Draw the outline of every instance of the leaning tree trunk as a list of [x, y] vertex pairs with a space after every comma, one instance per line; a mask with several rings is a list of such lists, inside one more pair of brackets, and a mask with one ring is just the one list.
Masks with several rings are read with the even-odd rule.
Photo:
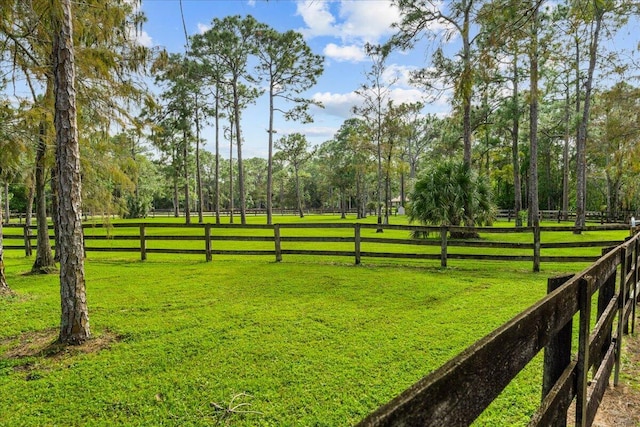
[[62, 312], [59, 339], [60, 343], [78, 345], [90, 338], [90, 333], [85, 284], [83, 241], [81, 215], [81, 188], [80, 157], [77, 128], [75, 77], [71, 0], [60, 0], [62, 14], [54, 33], [52, 58], [55, 81], [55, 119], [59, 192], [58, 213], [60, 234], [58, 240], [60, 255], [60, 287]]
[[37, 226], [37, 244], [36, 257], [31, 272], [37, 274], [47, 274], [56, 270], [55, 262], [51, 248], [48, 230], [48, 226], [46, 208], [45, 185], [45, 159], [46, 155], [45, 126], [44, 122], [40, 122], [39, 139], [36, 154], [35, 181], [35, 191]]

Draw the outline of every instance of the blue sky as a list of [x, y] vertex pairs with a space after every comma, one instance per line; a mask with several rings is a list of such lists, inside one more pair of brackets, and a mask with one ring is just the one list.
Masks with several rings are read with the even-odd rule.
[[[359, 102], [360, 97], [353, 92], [364, 82], [364, 74], [371, 66], [363, 50], [364, 43], [384, 43], [393, 32], [391, 25], [399, 16], [388, 0], [328, 1], [319, 0], [301, 1], [280, 0], [262, 1], [232, 0], [182, 0], [187, 33], [192, 34], [204, 31], [215, 17], [219, 18], [230, 15], [250, 15], [280, 31], [292, 29], [300, 31], [314, 52], [325, 57], [325, 70], [317, 84], [304, 95], [322, 102], [325, 108], [313, 110], [314, 122], [310, 124], [301, 124], [280, 119], [276, 122], [277, 138], [285, 134], [296, 132], [304, 133], [312, 144], [318, 144], [331, 138], [345, 119], [349, 117], [351, 107]], [[149, 21], [143, 27], [142, 41], [147, 45], [166, 48], [169, 52], [184, 52], [185, 39], [178, 0], [143, 0], [142, 8]], [[243, 116], [243, 130], [244, 134], [243, 157], [266, 157], [267, 147], [268, 107], [264, 95], [256, 105], [248, 108]], [[395, 53], [389, 60], [389, 72], [397, 82], [392, 89], [392, 97], [398, 102], [420, 100], [422, 92], [408, 84], [408, 71], [424, 66], [426, 58], [424, 49], [416, 52]], [[207, 139], [206, 148], [213, 152], [213, 141], [212, 130], [208, 129], [203, 137]], [[433, 112], [447, 112], [448, 106], [442, 101], [430, 107]], [[228, 145], [221, 149], [222, 153], [228, 153]]]

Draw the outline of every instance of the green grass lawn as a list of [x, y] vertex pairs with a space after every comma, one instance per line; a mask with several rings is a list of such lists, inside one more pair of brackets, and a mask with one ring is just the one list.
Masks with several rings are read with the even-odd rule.
[[[57, 276], [25, 276], [33, 261], [14, 250], [5, 253], [7, 277], [17, 295], [0, 301], [0, 426], [83, 425], [123, 425], [346, 426], [354, 423], [545, 295], [547, 277], [561, 272], [581, 270], [584, 265], [543, 265], [543, 273], [533, 274], [529, 263], [454, 262], [447, 270], [438, 269], [438, 262], [372, 260], [356, 267], [350, 259], [291, 256], [276, 264], [271, 257], [222, 256], [207, 264], [200, 256], [151, 254], [146, 262], [139, 262], [136, 254], [89, 253], [85, 268], [91, 327], [98, 347], [89, 352], [73, 351], [51, 354], [15, 353], [22, 341], [53, 337], [59, 322], [60, 303]], [[525, 425], [540, 400], [541, 362], [538, 357], [479, 419], [476, 425]], [[297, 222], [297, 217], [282, 217]]]

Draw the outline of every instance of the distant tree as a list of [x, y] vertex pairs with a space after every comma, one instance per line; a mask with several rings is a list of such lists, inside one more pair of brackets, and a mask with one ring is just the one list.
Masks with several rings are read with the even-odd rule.
[[[257, 40], [258, 46], [256, 53], [259, 59], [258, 69], [268, 85], [269, 109], [268, 148], [267, 197], [267, 225], [272, 223], [273, 164], [274, 112], [281, 112], [287, 120], [300, 120], [305, 123], [314, 121], [307, 111], [309, 106], [316, 103], [309, 99], [301, 98], [299, 94], [313, 86], [323, 71], [323, 57], [314, 54], [300, 33], [293, 31], [280, 33], [266, 26], [258, 34]], [[286, 101], [293, 107], [286, 111], [275, 104], [277, 98]]]
[[254, 102], [261, 92], [253, 86], [254, 80], [248, 69], [249, 56], [257, 52], [257, 37], [262, 28], [252, 16], [247, 16], [243, 18], [239, 16], [229, 16], [222, 19], [214, 19], [210, 29], [192, 38], [192, 53], [195, 57], [202, 58], [210, 56], [216, 57], [213, 62], [219, 63], [222, 67], [224, 78], [228, 85], [231, 96], [231, 104], [233, 112], [234, 127], [233, 132], [237, 149], [238, 179], [241, 219], [242, 224], [246, 223], [245, 179], [244, 175], [242, 149], [243, 140], [241, 128], [241, 112], [249, 103]]
[[[490, 187], [487, 181], [472, 171], [466, 164], [452, 161], [447, 161], [437, 165], [422, 176], [416, 183], [414, 189], [410, 194], [411, 201], [408, 211], [409, 222], [418, 222], [425, 225], [446, 226], [458, 226], [468, 224], [470, 219], [464, 206], [473, 206], [474, 218], [473, 224], [486, 224], [492, 222], [495, 212]], [[464, 233], [457, 234], [452, 233], [452, 237], [472, 237]]]
[[369, 127], [371, 135], [376, 147], [377, 171], [377, 223], [379, 227], [375, 230], [379, 233], [383, 232], [382, 226], [383, 188], [383, 158], [382, 154], [383, 134], [383, 123], [390, 97], [390, 87], [396, 81], [386, 81], [385, 74], [388, 68], [387, 62], [390, 54], [390, 45], [375, 45], [367, 44], [364, 49], [372, 62], [371, 69], [365, 73], [366, 82], [356, 91], [362, 98], [362, 105], [354, 108], [354, 112], [363, 118]]
[[309, 151], [309, 146], [305, 136], [299, 133], [294, 133], [281, 138], [276, 142], [277, 156], [283, 160], [293, 169], [295, 181], [295, 190], [297, 203], [297, 207], [300, 217], [304, 218], [300, 180], [300, 173], [304, 165], [313, 155], [313, 151]]

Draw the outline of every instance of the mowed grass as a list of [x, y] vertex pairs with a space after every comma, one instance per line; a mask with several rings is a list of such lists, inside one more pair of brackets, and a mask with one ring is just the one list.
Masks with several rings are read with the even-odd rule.
[[[86, 274], [90, 321], [96, 342], [107, 343], [90, 351], [15, 355], [22, 341], [54, 335], [59, 322], [60, 303], [57, 276], [24, 276], [33, 261], [18, 251], [7, 251], [5, 257], [8, 280], [18, 295], [0, 301], [0, 425], [125, 425], [350, 426], [542, 297], [546, 291], [546, 277], [562, 272], [578, 272], [584, 265], [543, 265], [544, 273], [532, 274], [529, 263], [452, 262], [451, 268], [440, 270], [437, 262], [372, 260], [356, 267], [351, 260], [297, 256], [286, 257], [282, 263], [274, 263], [272, 257], [218, 257], [208, 264], [199, 256], [150, 254], [146, 262], [138, 262], [136, 254], [89, 253]], [[541, 367], [538, 357], [479, 419], [477, 425], [525, 425], [540, 400]]]

